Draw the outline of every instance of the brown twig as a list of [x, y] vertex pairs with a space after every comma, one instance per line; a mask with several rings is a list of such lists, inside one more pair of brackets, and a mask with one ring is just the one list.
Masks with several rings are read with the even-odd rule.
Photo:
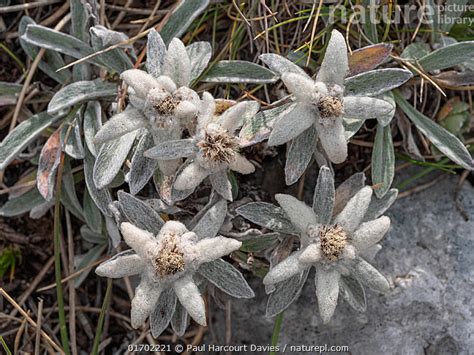
[[[26, 318], [27, 322], [35, 328], [39, 327], [38, 326], [37, 323], [33, 320], [31, 318], [28, 314], [28, 313], [24, 311], [14, 299], [10, 297], [6, 291], [2, 288], [0, 288], [0, 295], [1, 295], [25, 318]], [[40, 329], [41, 336], [57, 351], [61, 354], [65, 354], [61, 347], [58, 346], [49, 336], [46, 332]]]
[[34, 355], [39, 355], [41, 340], [41, 333], [42, 321], [43, 303], [43, 299], [40, 298], [39, 301], [38, 306], [37, 325], [35, 339], [35, 350]]

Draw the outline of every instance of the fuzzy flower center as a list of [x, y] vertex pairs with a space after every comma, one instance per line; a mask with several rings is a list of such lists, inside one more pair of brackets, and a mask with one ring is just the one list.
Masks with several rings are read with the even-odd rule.
[[239, 146], [236, 138], [231, 135], [225, 130], [220, 129], [213, 132], [206, 132], [203, 140], [202, 140], [196, 144], [201, 149], [204, 159], [212, 162], [225, 163], [231, 163], [234, 158]]
[[347, 244], [347, 237], [346, 233], [342, 227], [337, 225], [335, 226], [325, 226], [321, 228], [319, 237], [320, 237], [321, 250], [323, 254], [328, 260], [332, 261], [336, 261], [341, 255], [343, 251]]
[[179, 272], [184, 271], [185, 265], [183, 252], [181, 252], [177, 244], [176, 238], [177, 237], [173, 235], [169, 235], [164, 238], [162, 243], [162, 247], [154, 261], [155, 266], [155, 270], [161, 277], [173, 275]]
[[328, 95], [321, 98], [318, 104], [318, 109], [322, 118], [339, 117], [343, 112], [343, 105], [342, 101], [338, 98], [333, 96]]
[[170, 95], [168, 95], [160, 101], [156, 104], [155, 103], [154, 107], [159, 115], [164, 116], [169, 116], [173, 114], [179, 102], [177, 99]]

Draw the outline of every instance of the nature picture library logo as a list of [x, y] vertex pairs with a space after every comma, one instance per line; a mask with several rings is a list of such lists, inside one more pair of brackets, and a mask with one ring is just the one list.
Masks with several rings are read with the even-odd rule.
[[386, 3], [380, 4], [372, 2], [368, 5], [362, 5], [358, 4], [348, 7], [343, 4], [332, 4], [328, 5], [326, 11], [321, 10], [321, 15], [327, 17], [329, 23], [335, 23], [337, 21], [342, 23], [361, 24], [371, 23], [376, 24], [385, 23], [398, 24], [409, 23], [415, 20], [424, 25], [443, 24], [447, 25], [462, 24], [472, 26], [474, 22], [474, 18], [468, 16], [462, 17], [464, 13], [474, 12], [474, 4], [447, 4], [443, 5], [423, 4], [395, 4], [390, 0]]

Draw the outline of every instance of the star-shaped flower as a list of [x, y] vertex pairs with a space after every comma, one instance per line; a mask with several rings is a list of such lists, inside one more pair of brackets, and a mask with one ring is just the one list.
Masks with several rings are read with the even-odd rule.
[[[372, 188], [368, 186], [363, 187], [350, 199], [340, 213], [333, 217], [334, 198], [335, 194], [333, 177], [329, 168], [323, 166], [320, 170], [312, 208], [290, 195], [280, 194], [275, 196], [281, 207], [282, 211], [275, 206], [264, 221], [263, 216], [256, 217], [255, 206], [251, 204], [240, 207], [238, 213], [254, 222], [275, 230], [287, 230], [292, 226], [295, 232], [300, 238], [301, 248], [271, 268], [263, 281], [269, 291], [273, 291], [293, 277], [305, 279], [310, 268], [315, 266], [316, 272], [315, 280], [319, 311], [324, 323], [328, 323], [334, 312], [340, 291], [343, 287], [341, 278], [351, 275], [362, 284], [381, 292], [387, 292], [390, 287], [386, 279], [364, 259], [368, 259], [381, 248], [377, 244], [389, 229], [390, 219], [384, 216], [368, 221], [364, 221], [372, 198]], [[289, 301], [294, 301], [295, 297]]]
[[254, 173], [254, 166], [244, 156], [239, 153], [240, 138], [234, 134], [241, 126], [246, 118], [253, 117], [259, 109], [259, 103], [247, 101], [238, 103], [225, 111], [216, 118], [215, 100], [209, 93], [204, 92], [197, 125], [196, 134], [190, 138], [164, 142], [145, 152], [145, 157], [161, 160], [172, 160], [184, 157], [189, 158], [188, 163], [177, 175], [173, 187], [178, 190], [193, 190], [208, 176], [214, 189], [227, 200], [232, 200], [232, 190], [228, 175], [229, 169], [244, 174]]
[[[153, 336], [158, 337], [171, 321], [175, 330], [172, 318], [174, 313], [178, 311], [177, 297], [180, 306], [184, 307], [184, 321], [180, 321], [176, 331], [180, 333], [184, 332], [186, 320], [186, 312], [199, 324], [206, 325], [205, 305], [193, 276], [197, 273], [225, 292], [235, 297], [252, 298], [254, 294], [238, 270], [220, 258], [240, 248], [241, 241], [216, 235], [223, 222], [227, 212], [226, 202], [222, 200], [218, 202], [207, 211], [191, 231], [178, 221], [163, 222], [159, 216], [138, 199], [121, 191], [119, 197], [120, 205], [126, 216], [134, 216], [140, 218], [137, 223], [149, 229], [155, 229], [161, 226], [157, 236], [128, 222], [121, 223], [120, 228], [125, 241], [132, 249], [120, 253], [98, 266], [96, 273], [101, 276], [115, 278], [137, 275], [142, 276], [131, 305], [131, 323], [133, 328], [137, 328], [144, 324], [149, 316]], [[139, 215], [147, 212], [147, 216]]]
[[315, 81], [301, 70], [293, 70], [282, 74], [282, 80], [288, 89], [294, 96], [297, 104], [284, 116], [276, 122], [267, 143], [272, 146], [280, 145], [295, 139], [302, 139], [308, 131], [315, 128], [316, 134], [311, 135], [314, 141], [306, 145], [306, 149], [315, 149], [316, 145], [315, 138], [319, 140], [329, 160], [335, 163], [342, 163], [347, 157], [347, 141], [344, 133], [343, 118], [361, 119], [376, 118], [388, 113], [393, 109], [392, 105], [383, 100], [361, 96], [344, 96], [344, 80], [349, 70], [347, 49], [345, 40], [341, 33], [333, 29], [321, 67]]
[[[199, 110], [200, 100], [196, 92], [189, 88], [191, 80], [191, 63], [184, 44], [178, 39], [174, 37], [167, 49], [156, 31], [154, 40], [162, 44], [162, 64], [154, 63], [152, 74], [138, 69], [125, 70], [121, 75], [121, 79], [128, 85], [129, 104], [124, 111], [113, 116], [97, 133], [93, 139], [97, 145], [117, 138], [127, 133], [143, 128], [150, 130], [156, 143], [180, 138], [184, 128], [192, 127], [193, 121], [196, 117]], [[167, 162], [159, 164], [161, 171], [166, 175], [171, 175], [179, 164]]]

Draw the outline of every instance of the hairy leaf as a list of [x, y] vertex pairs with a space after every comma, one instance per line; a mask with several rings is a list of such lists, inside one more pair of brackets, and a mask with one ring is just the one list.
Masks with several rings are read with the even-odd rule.
[[229, 60], [223, 60], [218, 62], [213, 66], [211, 68], [201, 80], [205, 82], [228, 83], [273, 83], [277, 81], [277, 78], [274, 72], [264, 67], [257, 64], [245, 61], [235, 60], [227, 61]]
[[199, 267], [198, 272], [214, 285], [226, 293], [236, 298], [253, 298], [255, 295], [253, 291], [248, 284], [241, 273], [235, 268], [232, 265], [221, 259], [218, 259], [211, 262], [205, 263]]
[[143, 201], [123, 191], [119, 191], [118, 198], [122, 212], [124, 213], [128, 220], [139, 228], [146, 230], [154, 234], [158, 234], [164, 224], [164, 221], [156, 211]]
[[289, 219], [281, 208], [269, 203], [261, 202], [252, 202], [237, 208], [236, 211], [238, 214], [254, 223], [266, 228], [276, 231], [291, 234], [297, 234], [297, 232]]
[[207, 67], [212, 56], [212, 48], [209, 42], [199, 41], [200, 42], [195, 42], [186, 47], [186, 50], [191, 62], [191, 79], [192, 81], [198, 78], [203, 72]]
[[459, 165], [469, 170], [474, 170], [474, 162], [469, 152], [460, 140], [451, 133], [418, 111], [405, 100], [398, 91], [394, 91], [395, 100], [400, 108], [423, 134], [445, 155]]
[[410, 71], [398, 68], [389, 68], [385, 69], [379, 69], [366, 72], [350, 77], [345, 80], [345, 95], [350, 96], [375, 96], [391, 90], [400, 86], [410, 79], [413, 75]]
[[184, 34], [193, 21], [205, 10], [209, 3], [209, 0], [182, 0], [179, 5], [173, 12], [166, 23], [163, 27], [160, 33], [163, 40], [168, 45], [174, 37], [179, 37]]
[[474, 41], [466, 41], [449, 45], [445, 47], [439, 49], [419, 59], [418, 63], [420, 64], [425, 71], [429, 71], [440, 70], [462, 64], [467, 61], [472, 59], [474, 56]]
[[112, 202], [112, 198], [109, 189], [105, 188], [100, 189], [96, 187], [93, 177], [93, 171], [95, 163], [95, 158], [86, 146], [85, 148], [84, 171], [86, 185], [91, 197], [97, 206], [105, 216], [113, 216], [109, 210], [108, 205]]
[[103, 144], [98, 154], [96, 162], [95, 162], [93, 175], [95, 183], [98, 189], [102, 189], [112, 182], [119, 172], [134, 142], [137, 132], [136, 130], [132, 132], [128, 133], [117, 139]]
[[48, 105], [48, 113], [53, 114], [58, 112], [63, 109], [76, 105], [76, 104], [101, 98], [113, 97], [116, 95], [117, 91], [116, 85], [99, 79], [92, 81], [81, 81], [75, 82], [59, 90], [53, 97]]
[[269, 137], [272, 128], [275, 122], [276, 122], [288, 112], [294, 109], [295, 105], [291, 103], [284, 104], [275, 108], [259, 112], [251, 119], [245, 121], [239, 135], [241, 146], [244, 147], [252, 145], [261, 142]]
[[5, 169], [12, 160], [16, 158], [18, 154], [22, 152], [24, 148], [28, 146], [44, 129], [48, 127], [62, 116], [58, 115], [51, 115], [45, 112], [41, 112], [33, 116], [19, 124], [15, 129], [10, 132], [0, 144], [0, 170]]
[[295, 183], [303, 174], [310, 163], [311, 159], [312, 159], [317, 138], [317, 133], [315, 128], [312, 126], [292, 140], [287, 154], [287, 158], [285, 166], [285, 178], [287, 186]]
[[378, 123], [372, 155], [372, 182], [374, 185], [374, 191], [377, 197], [382, 198], [390, 188], [395, 174], [395, 156], [390, 125], [384, 127], [379, 124]]
[[154, 146], [153, 138], [150, 132], [146, 130], [139, 133], [140, 138], [135, 148], [131, 163], [130, 171], [127, 179], [131, 194], [134, 195], [138, 193], [148, 182], [153, 175], [156, 169], [158, 164], [157, 160], [148, 158], [143, 155], [144, 152], [150, 149]]
[[310, 270], [309, 268], [304, 271], [292, 277], [285, 281], [279, 283], [275, 285], [275, 289], [270, 295], [267, 302], [266, 311], [266, 316], [271, 317], [275, 316], [280, 313], [286, 309], [298, 298], [305, 283]]
[[36, 188], [35, 188], [17, 197], [11, 199], [6, 202], [0, 209], [0, 216], [5, 217], [13, 217], [18, 216], [25, 213], [29, 211], [35, 207], [40, 205], [46, 202], [39, 192]]

